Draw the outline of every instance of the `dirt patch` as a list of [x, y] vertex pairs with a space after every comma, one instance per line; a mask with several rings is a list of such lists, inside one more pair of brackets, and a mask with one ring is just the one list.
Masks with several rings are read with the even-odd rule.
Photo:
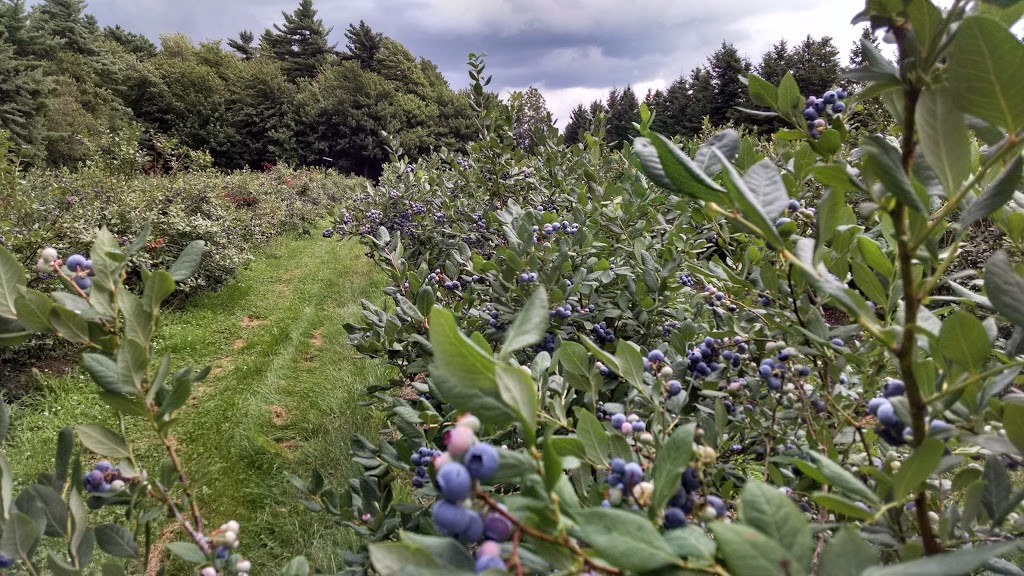
[[163, 529], [151, 549], [151, 553], [148, 564], [145, 569], [145, 576], [154, 576], [158, 573], [163, 561], [164, 553], [167, 544], [177, 539], [177, 535], [181, 530], [179, 524], [175, 523], [169, 525]]
[[238, 338], [233, 341], [232, 346], [232, 350], [238, 350], [243, 347], [246, 343], [246, 340], [243, 338]]
[[317, 329], [313, 334], [309, 342], [315, 347], [321, 347], [324, 342], [322, 330]]
[[284, 408], [277, 405], [270, 405], [271, 421], [276, 427], [284, 424], [289, 420], [289, 412]]
[[296, 440], [285, 440], [278, 442], [278, 446], [283, 450], [287, 452], [293, 452], [297, 450], [301, 446], [301, 442]]
[[249, 316], [246, 316], [241, 319], [241, 325], [246, 328], [256, 327], [267, 323], [267, 320], [253, 318]]

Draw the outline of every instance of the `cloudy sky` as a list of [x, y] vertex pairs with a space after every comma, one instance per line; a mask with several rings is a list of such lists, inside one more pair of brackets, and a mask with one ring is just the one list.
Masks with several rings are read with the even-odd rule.
[[[415, 54], [434, 61], [455, 89], [468, 84], [465, 63], [469, 52], [486, 53], [494, 88], [500, 91], [538, 86], [562, 126], [575, 104], [605, 96], [610, 88], [632, 85], [641, 98], [648, 88], [662, 88], [701, 63], [726, 39], [754, 62], [780, 37], [795, 42], [808, 35], [833, 37], [844, 61], [859, 32], [849, 21], [864, 5], [863, 0], [528, 0], [317, 0], [316, 7], [341, 47], [344, 43], [343, 33], [349, 23], [365, 20], [371, 27], [403, 43]], [[184, 32], [197, 41], [234, 37], [243, 28], [259, 32], [281, 19], [281, 10], [293, 11], [298, 0], [90, 0], [88, 9], [105, 25], [117, 24], [155, 39], [163, 32]]]

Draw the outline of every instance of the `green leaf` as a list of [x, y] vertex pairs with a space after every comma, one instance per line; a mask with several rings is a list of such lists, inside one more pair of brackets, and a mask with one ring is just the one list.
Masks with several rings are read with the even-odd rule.
[[71, 342], [82, 344], [90, 341], [89, 334], [88, 323], [81, 315], [61, 306], [56, 306], [50, 310], [48, 320], [59, 336]]
[[136, 395], [135, 387], [123, 385], [118, 377], [118, 369], [115, 361], [100, 354], [94, 353], [83, 353], [81, 362], [82, 366], [90, 375], [95, 382], [104, 390], [111, 393], [119, 394]]
[[851, 260], [850, 262], [853, 279], [858, 289], [859, 289], [874, 302], [884, 308], [888, 301], [888, 297], [884, 288], [881, 283], [872, 271], [866, 265], [859, 261], [855, 260]]
[[190, 243], [179, 255], [168, 271], [173, 280], [177, 282], [182, 282], [188, 280], [195, 272], [200, 264], [203, 253], [205, 249], [205, 242], [201, 240], [197, 240]]
[[964, 311], [959, 311], [943, 320], [938, 343], [943, 356], [969, 371], [975, 373], [980, 372], [986, 363], [991, 349], [991, 344], [982, 322], [973, 315]]
[[616, 349], [616, 359], [620, 370], [619, 375], [635, 387], [639, 389], [643, 386], [644, 378], [644, 360], [640, 348], [634, 343], [624, 340], [619, 340]]
[[835, 488], [851, 496], [874, 504], [878, 504], [878, 498], [873, 491], [857, 479], [854, 475], [838, 464], [832, 461], [825, 456], [810, 450], [810, 454], [815, 459], [815, 463], [818, 469]]
[[21, 512], [12, 512], [9, 523], [4, 526], [3, 540], [7, 541], [9, 536], [13, 538], [13, 542], [18, 555], [26, 557], [31, 557], [43, 533], [41, 527], [36, 525], [35, 521], [27, 515]]
[[981, 505], [992, 520], [997, 523], [1005, 516], [1004, 509], [1013, 490], [1012, 481], [1008, 472], [998, 456], [993, 455], [987, 459], [982, 478], [984, 485], [981, 495]]
[[445, 566], [449, 566], [461, 570], [473, 570], [474, 562], [464, 546], [451, 538], [422, 535], [414, 532], [402, 531], [400, 538], [401, 542], [406, 542], [428, 551]]
[[1008, 438], [1019, 451], [1024, 452], [1024, 404], [1012, 403], [1005, 403], [1003, 407], [1003, 424]]
[[115, 524], [110, 523], [98, 525], [95, 529], [95, 536], [100, 549], [109, 554], [118, 557], [134, 558], [138, 556], [138, 547], [132, 534], [125, 528]]
[[963, 114], [957, 108], [952, 90], [944, 88], [924, 91], [919, 101], [916, 112], [916, 122], [920, 130], [920, 145], [927, 161], [942, 182], [948, 194], [952, 195], [968, 177], [971, 171], [971, 157], [970, 140]]
[[805, 100], [800, 94], [800, 89], [791, 72], [787, 71], [781, 81], [778, 89], [777, 108], [784, 116], [788, 113], [792, 114], [799, 112]]
[[827, 492], [816, 492], [811, 496], [811, 500], [817, 504], [833, 512], [845, 515], [855, 519], [864, 520], [871, 520], [873, 516], [872, 512], [859, 506], [853, 501], [833, 493]]
[[920, 446], [916, 447], [910, 457], [905, 460], [900, 468], [893, 476], [893, 494], [896, 499], [901, 499], [909, 493], [916, 492], [920, 485], [935, 471], [942, 459], [945, 446], [944, 442], [936, 438], [932, 437], [926, 439]]
[[303, 556], [299, 556], [291, 559], [281, 572], [281, 576], [309, 576], [311, 567], [307, 559]]
[[739, 517], [741, 521], [776, 542], [791, 554], [800, 566], [809, 567], [814, 549], [810, 526], [800, 509], [785, 495], [778, 490], [762, 482], [751, 480], [744, 487], [739, 503]]
[[752, 101], [760, 106], [774, 109], [776, 108], [778, 97], [778, 90], [774, 85], [755, 74], [752, 73], [747, 76], [748, 91]]
[[712, 562], [715, 556], [716, 546], [714, 541], [706, 535], [704, 531], [696, 526], [690, 524], [682, 528], [669, 530], [664, 533], [664, 538], [678, 557], [689, 558], [705, 562]]
[[987, 217], [995, 211], [1004, 206], [1010, 201], [1024, 178], [1024, 157], [1018, 155], [1006, 167], [1000, 175], [963, 211], [959, 223], [961, 227], [965, 229], [975, 222]]
[[[774, 224], [774, 220], [770, 219], [762, 207], [762, 202], [765, 201], [761, 196], [750, 189], [747, 184], [732, 165], [722, 157], [724, 181], [730, 197], [737, 206], [741, 209], [742, 213], [761, 235], [778, 247], [783, 247], [784, 243]], [[788, 202], [788, 195], [785, 200]]]
[[73, 453], [75, 449], [75, 441], [73, 428], [69, 426], [65, 426], [58, 431], [54, 462], [54, 467], [55, 477], [58, 482], [54, 487], [61, 490], [63, 483], [68, 479], [68, 469], [71, 464]]
[[123, 394], [113, 393], [104, 391], [99, 393], [100, 399], [109, 406], [122, 414], [146, 418], [150, 413], [147, 407], [142, 401]]
[[878, 564], [877, 551], [863, 539], [852, 525], [844, 525], [836, 534], [823, 548], [818, 569], [818, 574], [833, 576], [859, 576], [866, 570]]
[[382, 542], [368, 544], [369, 556], [373, 567], [380, 576], [398, 576], [406, 573], [406, 569], [411, 566], [419, 568], [440, 568], [441, 564], [425, 549], [403, 542]]
[[967, 576], [983, 566], [990, 559], [1020, 549], [1020, 542], [1014, 541], [988, 545], [977, 546], [973, 548], [965, 548], [952, 552], [929, 556], [908, 562], [893, 564], [887, 566], [870, 568], [863, 572], [861, 576]]
[[67, 560], [51, 550], [47, 554], [47, 565], [51, 572], [57, 576], [76, 576], [82, 573], [81, 569], [76, 568], [67, 562]]
[[18, 320], [22, 325], [31, 330], [41, 332], [47, 332], [51, 330], [49, 321], [50, 311], [53, 307], [53, 301], [44, 293], [23, 287], [15, 302]]
[[459, 331], [451, 313], [438, 307], [431, 312], [429, 335], [434, 355], [431, 371], [432, 382], [444, 400], [459, 410], [472, 412], [485, 421], [500, 427], [516, 422], [523, 424], [523, 432], [531, 442], [535, 434], [537, 395], [532, 378], [518, 367], [502, 365]]
[[668, 139], [661, 135], [654, 133], [650, 139], [641, 137], [634, 139], [633, 150], [640, 161], [645, 174], [658, 185], [675, 192], [707, 201], [723, 201], [725, 190], [706, 175], [699, 167]]
[[906, 173], [903, 169], [900, 151], [892, 144], [880, 136], [876, 135], [869, 135], [862, 138], [861, 147], [866, 153], [862, 161], [866, 170], [870, 171], [884, 186], [886, 191], [917, 213], [926, 214], [926, 208], [914, 189]]
[[175, 288], [175, 279], [168, 271], [158, 270], [150, 274], [145, 283], [142, 301], [147, 309], [152, 312], [158, 311], [161, 305], [166, 298], [172, 294]]
[[957, 92], [957, 101], [963, 111], [1013, 133], [1024, 127], [1024, 73], [1024, 45], [1010, 32], [1005, 24], [985, 16], [966, 17], [960, 24], [949, 52], [949, 60], [946, 67], [950, 84]]
[[583, 445], [588, 460], [600, 466], [608, 466], [609, 441], [605, 430], [594, 414], [584, 407], [576, 407], [575, 411], [577, 418], [576, 433]]
[[523, 308], [516, 316], [506, 335], [505, 340], [499, 355], [501, 359], [507, 359], [516, 351], [540, 343], [550, 323], [548, 307], [548, 300], [546, 290], [542, 287], [538, 287], [533, 293], [525, 304]]
[[82, 445], [99, 455], [114, 458], [130, 458], [131, 455], [127, 445], [122, 437], [113, 431], [101, 425], [95, 424], [82, 424], [75, 427]]
[[597, 551], [598, 555], [621, 569], [634, 572], [645, 572], [668, 566], [679, 564], [679, 560], [664, 539], [646, 518], [623, 510], [594, 508], [578, 511], [574, 515], [577, 524], [573, 531], [575, 535]]
[[582, 376], [586, 376], [590, 373], [589, 357], [584, 346], [576, 342], [566, 341], [560, 344], [557, 349], [552, 360], [559, 363], [566, 372], [577, 374]]
[[147, 350], [141, 342], [131, 338], [124, 338], [118, 351], [117, 360], [118, 379], [120, 386], [126, 390], [130, 389], [136, 393], [141, 392], [143, 383], [146, 377], [149, 358]]
[[76, 479], [75, 489], [70, 490], [68, 502], [71, 516], [73, 529], [70, 544], [70, 549], [76, 551], [82, 547], [83, 542], [87, 542], [88, 518], [86, 510], [79, 491], [80, 486], [76, 483], [81, 479]]
[[709, 524], [718, 548], [718, 553], [731, 573], [739, 575], [776, 576], [795, 576], [806, 574], [804, 567], [797, 564], [794, 558], [783, 547], [754, 529], [745, 525], [719, 522]]
[[1015, 272], [1005, 251], [998, 250], [989, 259], [984, 268], [984, 280], [986, 293], [994, 309], [1007, 319], [1019, 326], [1024, 326], [1024, 298], [1020, 298], [1024, 291], [1024, 279]]
[[20, 292], [19, 288], [26, 286], [25, 270], [14, 256], [6, 249], [0, 246], [0, 315], [12, 319], [17, 318], [16, 305], [16, 300]]
[[679, 491], [681, 478], [692, 458], [694, 437], [696, 424], [691, 423], [676, 428], [665, 443], [658, 447], [654, 464], [653, 481], [654, 487], [649, 511], [653, 519], [657, 516], [671, 497]]
[[543, 472], [544, 484], [545, 490], [550, 493], [564, 475], [562, 471], [562, 461], [557, 450], [551, 441], [551, 431], [550, 426], [546, 427], [545, 442], [545, 446], [551, 446], [552, 449], [546, 449], [542, 451]]
[[756, 163], [744, 174], [743, 179], [747, 186], [754, 194], [755, 200], [769, 220], [774, 220], [784, 214], [790, 201], [785, 183], [783, 181], [778, 169], [772, 161], [766, 158]]
[[[733, 129], [727, 129], [719, 132], [710, 137], [699, 147], [693, 159], [695, 164], [703, 170], [705, 174], [712, 176], [721, 171], [722, 165], [721, 156], [730, 160], [736, 157], [739, 150], [740, 139], [738, 133]], [[713, 154], [716, 149], [721, 154]]]
[[863, 235], [857, 235], [857, 242], [858, 250], [867, 265], [873, 270], [888, 279], [892, 277], [894, 273], [894, 267], [891, 260], [887, 257], [877, 242]]
[[101, 576], [127, 576], [124, 567], [119, 564], [115, 562], [107, 562], [102, 565], [101, 570]]
[[[66, 538], [68, 526], [68, 509], [61, 497], [52, 487], [40, 484], [35, 484], [26, 488], [21, 492], [16, 500], [16, 508], [37, 519], [45, 519], [45, 536]], [[29, 512], [32, 508], [35, 511]]]
[[180, 541], [178, 542], [171, 542], [166, 545], [167, 549], [175, 556], [187, 563], [195, 565], [206, 563], [208, 559], [203, 553], [201, 549], [193, 542], [188, 542]]

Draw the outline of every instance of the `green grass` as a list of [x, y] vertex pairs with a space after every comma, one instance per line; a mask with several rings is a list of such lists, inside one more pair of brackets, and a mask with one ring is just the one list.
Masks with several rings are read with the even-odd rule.
[[[354, 535], [302, 507], [285, 474], [306, 476], [316, 465], [335, 486], [360, 471], [347, 454], [351, 434], [376, 435], [380, 417], [358, 405], [365, 385], [389, 378], [389, 369], [384, 364], [356, 358], [342, 325], [361, 316], [360, 298], [380, 301], [385, 280], [354, 241], [337, 242], [305, 237], [276, 240], [224, 290], [195, 298], [183, 309], [165, 314], [159, 334], [158, 353], [170, 352], [175, 365], [213, 365], [211, 376], [198, 385], [175, 430], [182, 459], [195, 484], [203, 513], [212, 527], [232, 518], [241, 522], [242, 551], [257, 566], [275, 570], [294, 555], [304, 554], [324, 571], [336, 567], [338, 550], [356, 544]], [[95, 421], [112, 424], [114, 415], [95, 398], [95, 386], [79, 370], [62, 377], [43, 379], [41, 390], [14, 406], [12, 428], [6, 449], [21, 485], [51, 466], [55, 434], [64, 425]], [[153, 442], [136, 445], [151, 471], [157, 471], [161, 456]], [[128, 426], [135, 438], [144, 433], [138, 425]]]

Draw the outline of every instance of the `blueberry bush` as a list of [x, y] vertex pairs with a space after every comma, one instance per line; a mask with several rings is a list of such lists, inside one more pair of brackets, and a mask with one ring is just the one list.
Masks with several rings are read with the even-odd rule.
[[[359, 237], [390, 280], [391, 307], [363, 303], [364, 321], [346, 327], [357, 350], [398, 366], [401, 377], [367, 387], [367, 402], [387, 411], [379, 438], [352, 438], [352, 456], [365, 474], [334, 487], [317, 472], [291, 478], [306, 507], [363, 536], [367, 546], [343, 553], [343, 574], [514, 574], [774, 575], [1017, 574], [1023, 524], [1018, 469], [1024, 457], [1024, 348], [1024, 270], [1011, 259], [1024, 242], [1024, 100], [1020, 96], [1024, 47], [1009, 29], [1024, 12], [1024, 2], [954, 0], [942, 9], [925, 0], [869, 0], [854, 22], [865, 22], [895, 43], [895, 64], [864, 42], [865, 66], [848, 73], [853, 90], [838, 85], [820, 96], [804, 94], [790, 74], [776, 86], [752, 74], [745, 79], [756, 111], [788, 124], [768, 142], [728, 129], [691, 141], [673, 140], [651, 130], [652, 113], [642, 108], [635, 141], [616, 151], [604, 144], [600, 118], [578, 145], [566, 146], [553, 127], [539, 128], [529, 155], [518, 148], [512, 127], [518, 110], [487, 97], [484, 60], [472, 54], [469, 63], [479, 139], [463, 152], [439, 151], [410, 165], [397, 142], [379, 183], [339, 203], [325, 238]], [[119, 432], [85, 425], [61, 435], [56, 470], [13, 499], [4, 474], [2, 557], [38, 573], [37, 542], [44, 535], [67, 540], [67, 550], [46, 555], [52, 571], [82, 571], [93, 540], [108, 554], [138, 557], [149, 549], [148, 523], [169, 513], [190, 536], [169, 549], [205, 576], [252, 569], [236, 550], [238, 525], [207, 529], [172, 448], [154, 481]], [[123, 251], [109, 232], [100, 232], [89, 258], [46, 251], [34, 255], [68, 290], [45, 295], [28, 287], [23, 265], [0, 249], [0, 335], [9, 344], [34, 331], [54, 332], [91, 348], [82, 360], [107, 402], [127, 418], [144, 418], [162, 439], [203, 371], [170, 371], [171, 360], [152, 358], [150, 342], [160, 302], [195, 269], [199, 248], [188, 249], [167, 272], [142, 270], [137, 294], [122, 286], [136, 242]], [[981, 270], [954, 268], [960, 253], [986, 228], [1001, 230], [1012, 252], [995, 250]], [[896, 123], [878, 134], [849, 123], [869, 98], [879, 97]], [[82, 501], [127, 506], [127, 527], [86, 525]], [[307, 574], [315, 570], [300, 555], [282, 573]]]

